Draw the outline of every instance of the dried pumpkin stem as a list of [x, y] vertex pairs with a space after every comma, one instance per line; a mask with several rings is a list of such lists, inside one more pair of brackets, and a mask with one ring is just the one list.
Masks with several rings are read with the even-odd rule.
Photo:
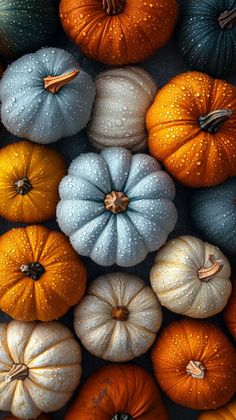
[[221, 13], [218, 19], [219, 24], [222, 29], [229, 29], [233, 28], [236, 24], [236, 8], [232, 9], [234, 10], [227, 10]]
[[122, 12], [123, 12], [126, 2], [126, 0], [102, 0], [102, 7], [105, 12], [110, 16], [119, 14]]
[[133, 417], [131, 415], [124, 413], [117, 413], [110, 419], [113, 420], [133, 420]]
[[126, 307], [122, 306], [117, 306], [112, 308], [112, 318], [121, 321], [126, 321], [128, 319], [129, 313], [128, 309]]
[[58, 76], [49, 76], [45, 78], [44, 79], [44, 88], [54, 94], [58, 92], [62, 87], [70, 82], [74, 79], [76, 78], [79, 73], [79, 70], [74, 70], [70, 72], [70, 73]]
[[13, 381], [14, 380], [23, 380], [28, 376], [29, 370], [27, 366], [23, 364], [13, 364], [11, 369], [5, 376], [5, 381], [8, 382], [8, 383]]
[[216, 133], [219, 129], [231, 116], [233, 112], [231, 110], [227, 109], [221, 109], [212, 112], [204, 116], [200, 116], [199, 119], [200, 128], [204, 131], [206, 131], [210, 133]]
[[204, 365], [200, 362], [199, 361], [195, 361], [191, 360], [187, 366], [186, 369], [187, 374], [192, 376], [192, 378], [201, 379], [203, 379], [205, 375], [205, 369]]
[[224, 264], [222, 260], [214, 260], [214, 259], [213, 255], [209, 255], [209, 259], [212, 264], [210, 267], [203, 267], [198, 270], [198, 276], [200, 280], [202, 280], [207, 281], [209, 278], [218, 273], [223, 269]]
[[16, 187], [16, 191], [21, 195], [26, 195], [32, 188], [32, 186], [28, 178], [27, 177], [23, 177], [22, 179], [17, 180], [14, 184]]
[[26, 276], [31, 278], [33, 280], [38, 280], [45, 271], [45, 269], [42, 264], [41, 264], [37, 262], [31, 262], [33, 263], [25, 264], [21, 265], [20, 269]]
[[126, 211], [129, 202], [129, 198], [122, 192], [113, 191], [109, 194], [107, 194], [104, 200], [104, 202], [106, 210], [110, 211], [116, 214], [122, 212]]

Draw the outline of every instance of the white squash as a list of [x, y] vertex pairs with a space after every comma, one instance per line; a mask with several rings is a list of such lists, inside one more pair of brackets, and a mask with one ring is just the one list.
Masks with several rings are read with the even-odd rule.
[[194, 318], [206, 318], [221, 312], [226, 305], [232, 289], [230, 278], [231, 272], [230, 264], [219, 248], [192, 236], [180, 236], [179, 238], [168, 241], [156, 254], [155, 263], [151, 271], [150, 278], [151, 284], [154, 291], [160, 300], [161, 304], [173, 312], [178, 313]]
[[129, 360], [146, 352], [153, 343], [156, 337], [156, 333], [160, 328], [162, 321], [162, 316], [161, 307], [152, 289], [146, 285], [140, 278], [126, 273], [110, 273], [99, 277], [91, 284], [88, 293], [76, 307], [75, 312], [74, 328], [83, 345], [88, 351], [96, 356], [110, 361], [123, 362]]
[[95, 81], [96, 91], [96, 96], [91, 118], [88, 128], [88, 136], [94, 146], [99, 150], [106, 147], [121, 146], [134, 151], [139, 151], [145, 149], [147, 138], [145, 119], [146, 112], [151, 105], [157, 92], [157, 87], [156, 83], [148, 73], [141, 68], [128, 66], [123, 68], [116, 68], [105, 71], [99, 74]]

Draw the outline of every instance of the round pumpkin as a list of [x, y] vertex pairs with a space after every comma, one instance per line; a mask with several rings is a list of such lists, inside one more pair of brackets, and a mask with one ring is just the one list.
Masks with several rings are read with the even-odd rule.
[[31, 321], [35, 320], [48, 321], [58, 318], [68, 311], [70, 307], [78, 303], [85, 290], [86, 276], [85, 268], [76, 252], [72, 248], [68, 240], [62, 233], [50, 230], [40, 225], [21, 228], [12, 229], [0, 237], [0, 309], [9, 314], [12, 318], [24, 321]]
[[0, 323], [0, 373], [2, 380], [0, 384], [0, 410], [5, 411], [9, 411], [17, 417], [26, 419], [35, 418], [43, 411], [48, 412], [54, 411], [60, 409], [70, 398], [74, 390], [79, 384], [81, 373], [81, 353], [79, 345], [68, 328], [57, 322], [45, 323], [27, 323], [16, 321], [12, 321], [9, 323]]
[[181, 236], [176, 239], [170, 240], [158, 251], [155, 259], [155, 263], [151, 271], [150, 277], [151, 285], [161, 304], [173, 312], [182, 314], [194, 318], [206, 318], [221, 312], [226, 305], [231, 293], [232, 287], [230, 279], [231, 271], [230, 265], [227, 259], [221, 251], [216, 247], [199, 239], [192, 236]]
[[120, 65], [139, 62], [151, 56], [154, 52], [168, 41], [174, 28], [177, 14], [177, 2], [174, 0], [157, 0], [151, 3], [138, 0], [61, 0], [60, 5], [60, 14], [62, 25], [66, 33], [80, 48], [81, 52], [91, 58], [101, 62], [113, 65]]
[[[53, 420], [53, 417], [47, 414], [43, 413], [42, 412], [36, 420]], [[14, 417], [16, 416], [10, 414], [5, 417], [4, 416], [4, 420], [20, 420], [20, 418], [18, 417]]]
[[142, 368], [134, 364], [130, 365], [109, 364], [104, 366], [90, 377], [82, 387], [77, 398], [65, 415], [65, 420], [82, 420], [87, 419], [106, 420], [130, 420], [134, 419], [145, 420], [151, 420], [155, 419], [162, 420], [168, 420], [167, 412], [162, 402], [160, 393], [154, 380], [149, 373]]
[[216, 410], [212, 410], [202, 413], [198, 418], [198, 420], [232, 420], [236, 419], [236, 399], [235, 399], [229, 403], [225, 406]]
[[227, 326], [234, 339], [236, 340], [236, 282], [235, 280], [231, 283], [233, 283], [233, 286], [232, 293], [229, 300], [228, 304], [225, 309], [224, 314], [224, 318]]
[[152, 345], [156, 337], [156, 333], [160, 328], [162, 321], [162, 316], [161, 307], [152, 289], [146, 285], [140, 278], [127, 273], [110, 273], [99, 277], [92, 283], [87, 293], [75, 310], [74, 328], [77, 335], [86, 349], [91, 353], [98, 357], [115, 362], [122, 362], [130, 360], [146, 352]]
[[233, 178], [220, 185], [198, 191], [194, 195], [192, 201], [192, 219], [194, 226], [203, 237], [230, 253], [236, 253], [236, 178]]
[[184, 319], [170, 324], [166, 327], [157, 341], [151, 355], [155, 374], [159, 384], [168, 397], [175, 402], [186, 407], [205, 410], [219, 407], [227, 403], [233, 396], [236, 390], [236, 384], [235, 380], [236, 370], [236, 350], [227, 338], [216, 325], [201, 321]]
[[206, 74], [195, 72], [188, 72], [176, 76], [159, 91], [152, 106], [148, 110], [146, 119], [148, 132], [148, 142], [151, 155], [163, 162], [168, 171], [180, 182], [191, 187], [212, 186], [223, 182], [229, 177], [236, 176], [236, 88], [222, 80], [213, 79]]
[[146, 257], [147, 253], [156, 250], [164, 243], [176, 224], [177, 214], [175, 207], [172, 201], [175, 194], [174, 184], [169, 175], [162, 171], [157, 161], [146, 154], [137, 154], [133, 156], [129, 151], [123, 148], [113, 148], [104, 149], [99, 155], [95, 153], [82, 154], [70, 164], [68, 175], [60, 182], [59, 191], [61, 199], [57, 207], [57, 220], [62, 231], [70, 237], [71, 244], [80, 255], [88, 256], [97, 263], [104, 266], [108, 266], [115, 263], [120, 266], [131, 266], [139, 263]]
[[178, 41], [180, 50], [190, 68], [206, 72], [215, 76], [221, 77], [225, 76], [236, 68], [236, 0], [203, 0], [188, 0], [185, 4], [182, 14], [182, 20], [180, 25]]
[[63, 157], [55, 150], [31, 143], [26, 140], [3, 147], [0, 151], [0, 216], [14, 222], [35, 223], [42, 222], [55, 217], [57, 203], [59, 199], [58, 186], [62, 178], [66, 173], [66, 166]]
[[25, 55], [11, 64], [5, 72], [0, 84], [0, 99], [2, 103], [1, 114], [2, 121], [8, 131], [19, 137], [23, 137], [35, 142], [45, 144], [54, 142], [62, 137], [72, 136], [81, 130], [85, 127], [89, 119], [93, 102], [95, 95], [95, 89], [92, 80], [89, 75], [82, 70], [77, 62], [71, 54], [63, 50], [56, 48], [43, 48], [32, 54]]
[[146, 112], [153, 102], [157, 89], [156, 83], [149, 74], [142, 69], [137, 67], [126, 67], [124, 68], [118, 68], [105, 71], [99, 74], [95, 81], [96, 91], [96, 95], [91, 118], [88, 128], [88, 136], [92, 143], [97, 149], [101, 149], [111, 146], [121, 146], [134, 151], [138, 151], [146, 148], [147, 136], [145, 118]]

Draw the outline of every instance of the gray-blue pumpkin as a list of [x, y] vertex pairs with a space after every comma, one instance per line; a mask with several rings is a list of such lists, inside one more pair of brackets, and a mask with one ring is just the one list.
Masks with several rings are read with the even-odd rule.
[[205, 238], [229, 253], [236, 253], [236, 178], [232, 178], [224, 183], [214, 187], [200, 190], [194, 194], [192, 201], [192, 220], [196, 228], [202, 235]]
[[188, 0], [183, 11], [183, 17], [180, 25], [178, 45], [183, 55], [190, 68], [202, 71], [214, 76], [221, 77], [225, 76], [236, 68], [236, 0]]
[[20, 58], [8, 67], [0, 83], [0, 99], [2, 103], [1, 112], [2, 122], [9, 131], [18, 137], [23, 137], [35, 142], [45, 144], [54, 142], [60, 138], [72, 136], [85, 127], [89, 119], [95, 95], [95, 88], [90, 76], [81, 69], [78, 63], [71, 54], [63, 50], [55, 48], [43, 48], [35, 53], [26, 55]]
[[115, 264], [126, 267], [136, 265], [146, 257], [147, 253], [159, 249], [165, 242], [170, 232], [174, 229], [177, 219], [177, 211], [172, 201], [175, 194], [175, 186], [169, 175], [161, 170], [159, 163], [153, 158], [145, 154], [137, 154], [133, 156], [129, 151], [123, 148], [116, 147], [104, 149], [101, 154], [89, 153], [81, 155], [72, 162], [69, 168], [68, 175], [61, 181], [59, 189], [61, 199], [57, 208], [57, 220], [62, 231], [70, 237], [71, 244], [80, 255], [88, 256], [97, 263], [104, 266]]

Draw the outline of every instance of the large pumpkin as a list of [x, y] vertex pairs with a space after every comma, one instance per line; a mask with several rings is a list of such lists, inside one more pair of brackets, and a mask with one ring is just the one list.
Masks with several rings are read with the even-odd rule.
[[178, 404], [195, 409], [200, 409], [205, 410], [219, 407], [227, 403], [233, 396], [236, 390], [236, 384], [235, 380], [236, 370], [236, 350], [219, 328], [213, 324], [208, 323], [201, 321], [184, 319], [180, 321], [169, 324], [164, 330], [162, 334], [157, 341], [152, 353], [152, 359], [155, 375], [160, 385], [169, 398]]
[[216, 410], [212, 410], [202, 413], [198, 418], [198, 420], [235, 420], [236, 418], [236, 401], [235, 399], [229, 403], [225, 406]]
[[177, 12], [177, 2], [174, 0], [156, 0], [151, 3], [138, 0], [62, 0], [60, 4], [60, 15], [63, 27], [67, 35], [79, 46], [81, 51], [86, 55], [91, 58], [108, 64], [117, 65], [140, 62], [152, 55], [155, 51], [166, 43], [170, 37], [174, 28]]
[[85, 291], [86, 275], [85, 269], [79, 257], [72, 247], [67, 239], [62, 233], [48, 230], [45, 226], [30, 226], [29, 227], [12, 229], [0, 237], [0, 308], [5, 312], [15, 319], [26, 321], [40, 320], [45, 321], [56, 319], [64, 314], [71, 306], [77, 304]]
[[38, 143], [50, 143], [54, 142], [60, 138], [74, 135], [86, 126], [90, 116], [92, 105], [95, 95], [95, 89], [92, 80], [89, 75], [82, 70], [77, 62], [71, 54], [63, 50], [56, 48], [43, 48], [33, 54], [28, 54], [20, 58], [8, 67], [0, 83], [0, 98], [2, 103], [1, 114], [2, 121], [5, 126], [10, 132], [19, 137], [23, 137]]
[[[53, 417], [48, 414], [41, 413], [37, 419], [35, 420], [53, 420]], [[14, 416], [10, 414], [5, 417], [4, 416], [4, 420], [21, 420], [19, 419], [21, 418], [17, 417]]]
[[81, 355], [80, 346], [74, 338], [70, 330], [58, 322], [44, 323], [27, 323], [15, 321], [8, 323], [0, 323], [0, 330], [0, 410], [5, 411], [9, 411], [17, 417], [27, 419], [36, 418], [42, 411], [47, 412], [58, 410], [70, 399], [74, 390], [79, 384], [81, 373]]
[[230, 332], [236, 341], [236, 282], [234, 279], [233, 281], [233, 286], [232, 293], [229, 300], [227, 307], [225, 309], [224, 314], [224, 318], [227, 326]]
[[87, 419], [106, 420], [130, 420], [134, 419], [143, 420], [167, 420], [168, 416], [161, 399], [160, 393], [155, 382], [149, 373], [142, 368], [134, 364], [127, 365], [111, 364], [103, 367], [91, 376], [82, 387], [76, 400], [65, 415], [65, 420], [83, 420]]
[[146, 257], [147, 253], [156, 250], [163, 244], [174, 227], [177, 219], [176, 209], [172, 201], [175, 194], [174, 184], [169, 175], [162, 171], [157, 161], [148, 155], [142, 154], [132, 155], [128, 150], [116, 147], [104, 149], [100, 154], [90, 153], [81, 155], [71, 163], [67, 176], [61, 181], [59, 189], [61, 200], [57, 207], [57, 217], [59, 225], [63, 232], [70, 237], [70, 241], [79, 254], [88, 256], [100, 265], [107, 266], [115, 264], [122, 266], [131, 266], [139, 263]]
[[236, 88], [222, 80], [215, 80], [206, 74], [195, 72], [188, 72], [176, 76], [165, 86], [158, 93], [153, 104], [147, 113], [148, 138], [150, 153], [164, 164], [168, 171], [179, 181], [191, 187], [211, 186], [221, 183], [229, 177], [236, 175]]

